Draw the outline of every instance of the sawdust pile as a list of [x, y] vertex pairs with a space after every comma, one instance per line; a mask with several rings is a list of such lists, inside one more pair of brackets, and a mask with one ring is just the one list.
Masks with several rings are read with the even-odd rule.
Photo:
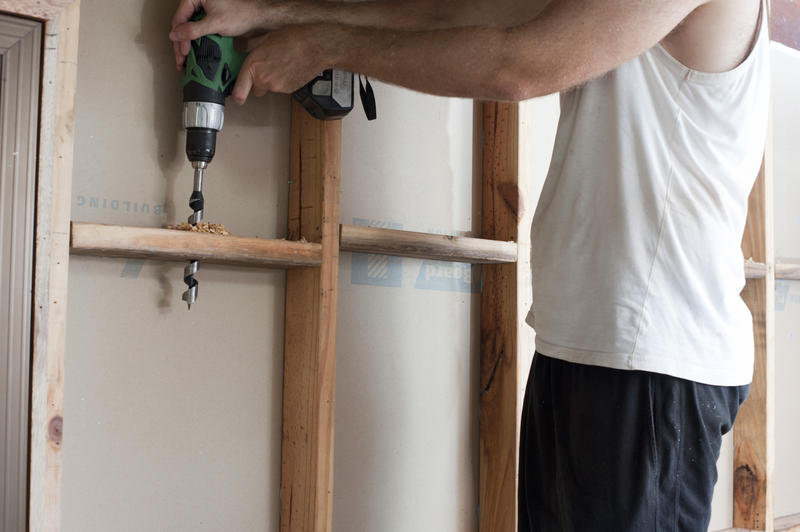
[[176, 225], [171, 225], [167, 227], [168, 229], [186, 231], [205, 233], [215, 234], [223, 236], [230, 236], [231, 234], [224, 226], [223, 224], [216, 224], [208, 222], [200, 222], [196, 227], [186, 222], [181, 223]]

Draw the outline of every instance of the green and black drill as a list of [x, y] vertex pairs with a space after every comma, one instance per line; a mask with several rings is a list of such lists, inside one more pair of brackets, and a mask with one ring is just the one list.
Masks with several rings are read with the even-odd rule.
[[[185, 62], [183, 85], [183, 125], [186, 130], [186, 154], [194, 170], [193, 190], [188, 203], [193, 212], [188, 219], [189, 224], [196, 225], [203, 219], [204, 200], [202, 190], [204, 171], [215, 155], [216, 136], [223, 126], [225, 99], [231, 92], [246, 55], [234, 49], [233, 38], [216, 35], [208, 35], [192, 41], [190, 51]], [[344, 117], [353, 108], [353, 73], [334, 69], [325, 71], [296, 92], [293, 96], [317, 119], [334, 119]], [[191, 260], [184, 270], [184, 278], [187, 288], [182, 297], [190, 309], [198, 294], [198, 282], [194, 277], [198, 269], [198, 260]], [[195, 21], [203, 17], [202, 13], [195, 16]]]

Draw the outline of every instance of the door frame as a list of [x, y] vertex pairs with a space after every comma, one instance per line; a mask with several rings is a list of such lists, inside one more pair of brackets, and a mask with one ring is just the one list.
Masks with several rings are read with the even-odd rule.
[[31, 531], [58, 531], [61, 527], [61, 497], [63, 406], [63, 388], [68, 276], [70, 204], [72, 173], [75, 98], [80, 0], [0, 0], [0, 12], [44, 22], [39, 108], [33, 294], [33, 315], [30, 411], [28, 526]]
[[39, 117], [39, 103], [42, 26], [38, 21], [0, 14], [0, 72], [3, 80], [0, 95], [0, 163], [0, 217], [4, 226], [3, 253], [3, 276], [2, 305], [7, 314], [0, 326], [0, 340], [6, 353], [0, 372], [3, 384], [0, 393], [0, 404], [6, 405], [0, 412], [0, 509], [0, 529], [11, 531], [25, 530], [27, 507], [30, 368], [33, 266], [36, 164]]

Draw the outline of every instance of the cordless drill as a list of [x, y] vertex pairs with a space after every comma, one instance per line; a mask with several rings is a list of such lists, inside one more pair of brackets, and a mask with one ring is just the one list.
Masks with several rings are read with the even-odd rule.
[[[190, 50], [185, 63], [183, 85], [183, 125], [186, 130], [186, 154], [194, 170], [193, 190], [189, 202], [193, 212], [188, 219], [189, 224], [196, 225], [203, 219], [204, 198], [202, 193], [203, 172], [214, 157], [217, 133], [223, 126], [225, 98], [230, 95], [246, 55], [234, 49], [233, 38], [216, 35], [208, 35], [192, 41]], [[353, 105], [353, 74], [336, 69], [328, 69], [294, 93], [294, 97], [317, 119], [332, 119], [341, 118], [351, 110]], [[190, 309], [198, 294], [198, 282], [194, 277], [198, 269], [198, 260], [191, 260], [184, 270], [184, 281], [188, 287], [181, 297]], [[194, 20], [198, 20], [204, 16], [202, 12], [195, 15]]]

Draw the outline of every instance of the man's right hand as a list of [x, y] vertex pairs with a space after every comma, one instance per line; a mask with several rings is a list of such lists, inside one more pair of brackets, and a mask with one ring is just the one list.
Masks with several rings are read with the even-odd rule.
[[[191, 45], [191, 41], [209, 34], [217, 34], [234, 37], [273, 29], [279, 26], [278, 19], [279, 3], [261, 0], [181, 0], [172, 20], [172, 28], [168, 38], [172, 39], [177, 69], [182, 70]], [[191, 21], [194, 14], [201, 9], [205, 11], [206, 16], [198, 21]]]

